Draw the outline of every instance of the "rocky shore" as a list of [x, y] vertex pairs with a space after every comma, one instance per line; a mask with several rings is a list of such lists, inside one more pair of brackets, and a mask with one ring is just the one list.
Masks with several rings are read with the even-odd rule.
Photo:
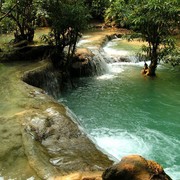
[[[1, 133], [0, 138], [1, 142], [0, 155], [0, 162], [1, 176], [5, 178], [19, 178], [26, 179], [33, 177], [36, 179], [52, 179], [57, 176], [59, 177], [76, 172], [100, 172], [113, 163], [107, 156], [102, 153], [88, 137], [87, 135], [78, 124], [78, 123], [72, 120], [66, 108], [60, 104], [53, 98], [45, 93], [42, 89], [36, 88], [21, 81], [20, 77], [29, 69], [36, 67], [34, 70], [39, 66], [42, 71], [44, 63], [38, 62], [27, 66], [26, 63], [15, 63], [15, 65], [10, 64], [1, 66], [2, 72], [0, 76], [1, 81], [6, 81], [3, 85], [1, 82], [1, 91], [5, 90], [4, 94], [1, 93], [1, 103], [4, 106], [0, 108], [1, 117], [0, 118], [0, 129]], [[12, 168], [16, 163], [18, 170], [16, 172], [16, 168]], [[8, 79], [4, 79], [7, 75]], [[40, 82], [43, 78], [39, 79]]]

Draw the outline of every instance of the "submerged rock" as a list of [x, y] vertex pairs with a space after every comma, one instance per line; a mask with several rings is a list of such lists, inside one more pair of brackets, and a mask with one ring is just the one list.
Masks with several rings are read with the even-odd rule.
[[171, 180], [171, 178], [166, 174], [161, 166], [157, 163], [155, 161], [147, 160], [144, 158], [138, 155], [128, 155], [130, 156], [125, 156], [119, 163], [112, 166], [106, 169], [102, 176], [103, 180]]
[[94, 72], [93, 70], [94, 68], [94, 64], [92, 63], [92, 59], [94, 55], [91, 51], [86, 48], [80, 48], [76, 50], [75, 58], [73, 60], [70, 71], [72, 77], [90, 76], [92, 76]]

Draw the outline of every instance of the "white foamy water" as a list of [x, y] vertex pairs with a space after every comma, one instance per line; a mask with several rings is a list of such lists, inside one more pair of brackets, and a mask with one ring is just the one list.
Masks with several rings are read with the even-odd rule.
[[112, 79], [117, 77], [117, 74], [122, 73], [124, 70], [122, 66], [117, 66], [116, 63], [109, 63], [111, 64], [107, 64], [108, 72], [108, 73], [97, 77], [97, 79], [102, 80], [107, 80]]
[[180, 180], [180, 167], [175, 165], [172, 166], [164, 169], [167, 174], [169, 175], [170, 174], [172, 179], [175, 180]]
[[98, 76], [97, 79], [103, 80], [107, 80], [112, 79], [116, 77], [116, 75], [110, 74], [106, 74], [104, 75]]
[[109, 70], [109, 72], [116, 74], [121, 73], [125, 70], [124, 69], [120, 63], [119, 64], [117, 63], [112, 63], [107, 65]]
[[119, 56], [118, 57], [122, 56], [121, 57], [125, 56], [125, 57], [129, 56], [136, 53], [133, 53], [135, 52], [129, 50], [123, 49], [115, 49], [114, 46], [115, 46], [119, 43], [120, 39], [121, 38], [116, 38], [118, 39], [115, 39], [109, 42], [108, 43], [103, 49], [109, 56], [115, 57]]
[[110, 132], [107, 128], [105, 131], [100, 129], [95, 129], [91, 134], [95, 139], [97, 144], [102, 148], [106, 150], [108, 153], [112, 155], [119, 160], [124, 156], [132, 154], [142, 154], [146, 155], [150, 152], [152, 147], [146, 143], [144, 142], [142, 138], [135, 135], [131, 134], [126, 131], [116, 130], [110, 130]]
[[95, 139], [95, 143], [103, 149], [109, 154], [116, 158], [118, 162], [123, 156], [125, 156], [135, 154], [139, 154], [149, 160], [165, 158], [166, 160], [164, 167], [163, 167], [165, 171], [168, 175], [170, 175], [173, 180], [179, 180], [180, 178], [180, 166], [173, 166], [173, 163], [176, 164], [176, 159], [178, 156], [177, 152], [180, 146], [180, 141], [176, 139], [169, 137], [166, 135], [154, 130], [148, 129], [141, 130], [141, 129], [138, 130], [133, 132], [129, 132], [125, 130], [117, 129], [113, 129], [103, 128], [101, 129], [93, 129], [91, 133], [91, 136]]
[[83, 36], [83, 40], [82, 38], [77, 44], [77, 47], [79, 47], [92, 41], [87, 39], [90, 37], [92, 36], [90, 36], [86, 35], [88, 36]]
[[113, 49], [107, 46], [103, 48], [105, 52], [109, 55], [114, 57], [115, 56], [127, 56], [131, 54], [129, 51], [123, 50], [119, 50]]
[[91, 41], [89, 40], [83, 39], [85, 40], [80, 40], [77, 44], [78, 47], [83, 45], [84, 44], [88, 43], [89, 42]]

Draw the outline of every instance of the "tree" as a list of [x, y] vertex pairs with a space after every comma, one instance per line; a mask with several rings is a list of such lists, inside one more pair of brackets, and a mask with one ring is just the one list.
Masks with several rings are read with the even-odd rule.
[[[117, 16], [111, 16], [121, 22], [125, 22], [131, 29], [133, 29], [135, 33], [145, 41], [148, 42], [148, 47], [143, 49], [147, 51], [147, 56], [151, 62], [149, 68], [149, 76], [155, 76], [156, 67], [161, 58], [165, 55], [167, 56], [167, 52], [171, 52], [166, 50], [167, 48], [172, 50], [176, 47], [172, 38], [171, 39], [173, 31], [178, 29], [180, 13], [180, 2], [177, 0], [115, 0], [112, 5], [113, 8], [116, 3], [121, 3], [120, 7], [114, 12], [111, 12], [111, 8], [109, 11]], [[132, 35], [136, 38], [137, 36]]]
[[[49, 16], [49, 19], [51, 23], [51, 32], [49, 37], [51, 45], [55, 45], [55, 50], [53, 54], [52, 55], [52, 60], [55, 67], [63, 66], [63, 64], [67, 72], [67, 68], [68, 69], [75, 51], [77, 41], [81, 31], [85, 28], [86, 28], [88, 17], [89, 17], [87, 8], [85, 6], [83, 1], [81, 0], [47, 0], [43, 5], [44, 8]], [[66, 59], [65, 63], [62, 59]], [[65, 50], [66, 48], [66, 52], [65, 54]], [[63, 55], [64, 57], [61, 56]]]
[[11, 20], [14, 24], [14, 28], [15, 32], [14, 34], [15, 38], [15, 42], [18, 42], [22, 40], [28, 40], [30, 43], [33, 39], [34, 35], [35, 10], [36, 12], [34, 1], [32, 0], [20, 0], [22, 1], [14, 0], [6, 0], [3, 4], [2, 2], [1, 12], [2, 16], [0, 20], [7, 18]]
[[149, 75], [151, 76], [155, 76], [156, 67], [166, 48], [174, 49], [174, 42], [172, 38], [171, 37], [174, 30], [178, 28], [179, 19], [180, 11], [178, 8], [180, 4], [178, 0], [144, 0], [139, 4], [134, 6], [133, 10], [130, 15], [129, 19], [131, 26], [136, 32], [140, 33], [140, 37], [147, 42], [148, 42], [148, 46], [146, 50], [147, 50], [148, 56], [151, 62], [149, 68]]

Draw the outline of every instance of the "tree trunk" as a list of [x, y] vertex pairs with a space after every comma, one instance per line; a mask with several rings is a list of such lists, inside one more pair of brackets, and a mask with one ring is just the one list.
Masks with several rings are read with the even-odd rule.
[[153, 45], [152, 43], [151, 55], [150, 59], [151, 57], [151, 62], [149, 66], [149, 71], [147, 75], [150, 76], [156, 76], [156, 72], [155, 74], [156, 69], [158, 62], [157, 64], [158, 58], [158, 53], [157, 52], [158, 48], [158, 44], [156, 43], [154, 43]]
[[147, 75], [150, 76], [156, 76], [155, 70], [156, 72], [157, 63], [153, 62], [152, 61], [149, 67], [149, 71]]

